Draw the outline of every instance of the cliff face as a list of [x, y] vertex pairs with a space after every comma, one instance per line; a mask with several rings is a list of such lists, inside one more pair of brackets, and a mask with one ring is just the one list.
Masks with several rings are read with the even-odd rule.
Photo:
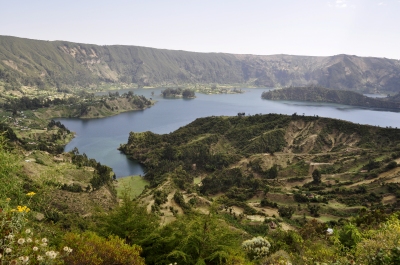
[[154, 86], [192, 84], [200, 83], [205, 84], [242, 84], [273, 87], [298, 86], [317, 84], [329, 88], [359, 90], [372, 92], [383, 91], [400, 91], [400, 64], [398, 60], [340, 55], [328, 57], [322, 57], [279, 55], [264, 56], [252, 55], [239, 55], [216, 53], [200, 53], [157, 49], [133, 46], [103, 46], [56, 41], [52, 42], [19, 38], [6, 36], [0, 36], [0, 78], [6, 83], [13, 85], [35, 85], [41, 87], [49, 85], [59, 87], [72, 85], [85, 86], [102, 82], [110, 82], [133, 83], [139, 86], [149, 85]]

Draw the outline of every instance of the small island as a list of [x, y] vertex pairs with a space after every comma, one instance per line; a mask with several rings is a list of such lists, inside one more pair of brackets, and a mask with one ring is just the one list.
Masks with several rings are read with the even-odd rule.
[[332, 103], [355, 106], [370, 108], [395, 109], [400, 109], [400, 103], [392, 101], [388, 99], [371, 98], [355, 92], [343, 90], [334, 90], [321, 87], [311, 86], [309, 87], [289, 87], [277, 90], [267, 91], [269, 92], [263, 92], [261, 97], [264, 99], [273, 100], [305, 101], [312, 102], [317, 102]]
[[244, 93], [244, 90], [235, 87], [233, 88], [221, 86], [217, 87], [216, 85], [212, 85], [211, 87], [205, 86], [207, 87], [200, 87], [196, 88], [196, 92], [202, 93], [205, 94], [240, 94]]
[[164, 90], [160, 93], [162, 94], [164, 98], [181, 98], [192, 99], [196, 97], [194, 91], [189, 89], [175, 88], [177, 89], [170, 88], [168, 88]]

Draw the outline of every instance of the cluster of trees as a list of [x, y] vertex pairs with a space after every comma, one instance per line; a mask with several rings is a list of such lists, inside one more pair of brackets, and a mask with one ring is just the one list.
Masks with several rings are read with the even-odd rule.
[[56, 98], [54, 99], [35, 98], [31, 98], [24, 96], [23, 97], [11, 99], [7, 99], [9, 100], [3, 104], [2, 108], [13, 111], [15, 113], [17, 112], [15, 111], [33, 110], [46, 107], [50, 107], [52, 105], [58, 105], [73, 104], [77, 102], [76, 98], [72, 97], [65, 99]]
[[80, 154], [78, 149], [76, 147], [70, 152], [71, 156], [71, 162], [79, 167], [87, 166], [85, 167], [93, 167], [95, 170], [92, 178], [90, 181], [90, 183], [93, 189], [98, 189], [104, 185], [112, 184], [110, 183], [116, 178], [115, 173], [113, 176], [112, 173], [112, 168], [109, 167], [105, 165], [103, 165], [99, 162], [92, 158], [89, 159], [85, 153], [81, 154]]
[[193, 98], [195, 97], [195, 93], [193, 90], [187, 89], [178, 88], [174, 89], [170, 88], [167, 88], [161, 92], [163, 96], [163, 97], [168, 98], [174, 97]]
[[54, 127], [57, 127], [62, 130], [68, 132], [66, 133], [70, 133], [70, 131], [66, 128], [64, 124], [63, 125], [60, 121], [56, 121], [52, 120], [48, 123], [47, 128], [50, 129]]
[[293, 100], [300, 101], [323, 102], [342, 104], [346, 105], [359, 106], [371, 108], [385, 108], [396, 109], [400, 108], [400, 104], [398, 102], [385, 100], [374, 98], [367, 97], [361, 94], [352, 91], [340, 90], [336, 90], [330, 89], [314, 86], [308, 87], [290, 87], [278, 90], [272, 90], [267, 92], [263, 92], [261, 97], [265, 99], [274, 100]]

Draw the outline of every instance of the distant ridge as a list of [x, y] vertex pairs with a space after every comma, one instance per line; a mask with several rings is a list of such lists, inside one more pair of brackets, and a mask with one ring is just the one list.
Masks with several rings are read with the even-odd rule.
[[26, 39], [8, 36], [0, 36], [0, 79], [10, 87], [17, 87], [21, 85], [36, 86], [40, 88], [51, 87], [78, 86], [82, 87], [104, 83], [132, 83], [138, 86], [167, 86], [191, 84], [237, 84], [267, 87], [307, 86], [312, 84], [335, 89], [346, 89], [372, 93], [389, 91], [400, 92], [400, 61], [383, 58], [363, 57], [344, 55], [325, 57], [282, 55], [261, 56], [257, 55], [241, 55], [218, 53], [201, 53], [120, 45], [104, 46], [74, 43], [65, 41], [46, 41]]

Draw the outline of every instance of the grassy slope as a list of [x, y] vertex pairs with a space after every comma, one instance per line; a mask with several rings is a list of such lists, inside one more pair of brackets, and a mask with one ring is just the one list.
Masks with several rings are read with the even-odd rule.
[[[232, 161], [227, 168], [239, 168], [244, 177], [249, 176], [260, 180], [271, 188], [268, 195], [264, 196], [261, 187], [246, 203], [260, 215], [259, 219], [264, 220], [263, 216], [278, 216], [275, 208], [260, 206], [260, 201], [265, 198], [282, 206], [291, 206], [295, 208], [294, 218], [301, 218], [305, 215], [312, 219], [306, 203], [299, 203], [294, 200], [293, 194], [298, 192], [312, 196], [311, 205], [319, 205], [320, 221], [334, 220], [354, 215], [363, 207], [369, 207], [382, 201], [388, 208], [393, 201], [393, 192], [381, 185], [395, 181], [398, 176], [398, 169], [384, 169], [392, 159], [392, 154], [398, 152], [400, 141], [400, 130], [359, 125], [337, 120], [321, 118], [277, 115], [271, 114], [246, 117], [224, 117], [202, 118], [168, 135], [157, 135], [142, 133], [132, 133], [124, 150], [154, 169], [154, 160], [163, 159], [159, 155], [165, 153], [166, 147], [172, 145], [177, 156], [175, 158], [187, 172], [195, 177], [195, 186], [201, 179], [206, 180], [214, 176], [223, 177], [224, 168], [211, 171], [197, 160], [187, 160], [187, 149], [201, 150], [201, 146], [209, 149], [211, 153], [236, 154], [240, 158]], [[283, 128], [285, 145], [272, 155], [255, 147], [254, 143], [277, 128]], [[314, 169], [319, 169], [322, 173], [323, 185], [319, 191], [308, 184], [313, 181], [311, 174]], [[265, 172], [275, 164], [279, 166], [278, 178], [274, 180], [265, 179]], [[379, 162], [379, 166], [369, 172], [363, 172], [370, 161]], [[214, 193], [211, 190], [209, 195], [216, 201], [224, 194], [230, 198], [229, 192]], [[238, 215], [246, 210], [246, 206], [233, 211]], [[174, 179], [173, 173], [169, 173], [165, 180], [169, 182]], [[147, 202], [153, 203], [151, 196], [144, 194]], [[173, 165], [173, 161], [167, 172], [173, 172]], [[219, 185], [227, 185], [225, 178]], [[197, 167], [194, 171], [191, 166], [197, 163]], [[359, 187], [365, 187], [364, 191], [359, 191]], [[206, 194], [208, 190], [203, 190], [204, 184], [201, 189]], [[186, 157], [179, 157], [184, 152]], [[260, 140], [257, 145], [263, 145]], [[258, 169], [253, 165], [259, 165]]]
[[119, 197], [123, 196], [125, 194], [129, 196], [129, 198], [133, 199], [139, 196], [145, 188], [145, 186], [149, 184], [143, 177], [139, 176], [126, 176], [128, 177], [118, 178], [117, 181], [116, 188], [118, 196]]

